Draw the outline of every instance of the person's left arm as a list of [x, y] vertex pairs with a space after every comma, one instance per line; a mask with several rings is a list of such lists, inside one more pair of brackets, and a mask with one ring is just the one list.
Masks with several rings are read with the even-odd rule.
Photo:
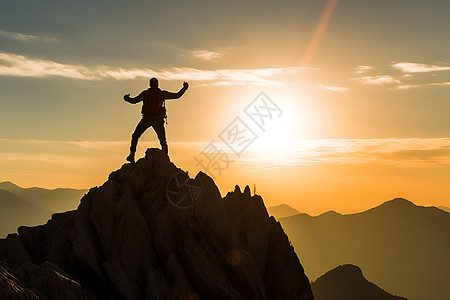
[[163, 91], [163, 98], [167, 100], [168, 99], [177, 99], [179, 98], [185, 93], [189, 86], [187, 82], [184, 82], [183, 85], [183, 87], [176, 93], [165, 91]]

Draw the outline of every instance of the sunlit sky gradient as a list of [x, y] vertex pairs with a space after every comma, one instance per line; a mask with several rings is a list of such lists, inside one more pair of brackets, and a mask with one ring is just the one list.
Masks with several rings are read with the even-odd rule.
[[[148, 86], [148, 78], [157, 76], [163, 89], [178, 91], [185, 79], [191, 86], [181, 100], [168, 103], [169, 122], [167, 130], [171, 160], [193, 176], [201, 169], [193, 159], [212, 141], [224, 149], [218, 136], [238, 116], [245, 119], [244, 109], [262, 90], [283, 110], [283, 114], [239, 157], [229, 155], [235, 161], [215, 180], [223, 195], [237, 184], [255, 186], [268, 205], [286, 203], [301, 211], [316, 214], [332, 209], [342, 212], [361, 211], [395, 197], [405, 197], [417, 204], [450, 206], [450, 41], [448, 37], [450, 2], [446, 0], [341, 1], [160, 1], [16, 1], [0, 2], [0, 181], [8, 180], [22, 186], [89, 188], [103, 183], [110, 172], [120, 167], [128, 153], [130, 136], [140, 117], [140, 105], [131, 105], [121, 100], [125, 93], [137, 94]], [[137, 155], [142, 156], [145, 148], [159, 146], [154, 132], [150, 130], [141, 137]]]

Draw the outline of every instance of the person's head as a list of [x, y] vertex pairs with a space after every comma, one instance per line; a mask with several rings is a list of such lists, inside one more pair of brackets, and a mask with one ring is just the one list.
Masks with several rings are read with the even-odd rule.
[[159, 82], [158, 84], [158, 79], [154, 77], [152, 78], [151, 78], [149, 82], [150, 88], [158, 88]]

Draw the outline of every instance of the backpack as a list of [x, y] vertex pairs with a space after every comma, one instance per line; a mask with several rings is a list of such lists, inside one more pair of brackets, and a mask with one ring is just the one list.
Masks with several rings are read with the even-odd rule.
[[142, 114], [145, 115], [160, 117], [164, 119], [167, 119], [165, 104], [165, 102], [162, 96], [162, 91], [158, 88], [151, 88], [147, 90], [147, 92], [143, 101]]

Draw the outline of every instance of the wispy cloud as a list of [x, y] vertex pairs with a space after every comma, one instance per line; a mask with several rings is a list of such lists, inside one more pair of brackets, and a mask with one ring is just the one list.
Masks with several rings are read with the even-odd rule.
[[379, 75], [375, 76], [365, 76], [353, 79], [361, 82], [361, 83], [369, 85], [373, 85], [392, 84], [401, 84], [401, 81], [395, 78], [390, 75]]
[[58, 39], [53, 37], [42, 37], [34, 35], [18, 33], [14, 32], [10, 32], [0, 29], [0, 36], [20, 41], [25, 42], [36, 41], [53, 42], [58, 41]]
[[356, 74], [360, 74], [364, 73], [369, 70], [372, 70], [373, 68], [372, 66], [364, 65], [360, 65], [362, 66], [358, 66], [354, 68], [354, 73]]
[[236, 85], [259, 86], [283, 86], [284, 84], [283, 78], [294, 75], [303, 68], [299, 67], [284, 67], [282, 68], [247, 69], [230, 69], [208, 70], [200, 70], [192, 68], [174, 68], [170, 70], [165, 70], [158, 75], [162, 78], [171, 79], [191, 78], [191, 80], [206, 81], [205, 85]]
[[429, 72], [446, 71], [450, 70], [450, 66], [442, 66], [425, 64], [419, 63], [404, 62], [400, 62], [392, 65], [391, 64], [392, 67], [405, 73], [418, 73]]
[[446, 167], [450, 166], [450, 138], [390, 138], [388, 139], [331, 139], [309, 140], [293, 142], [287, 147], [283, 147], [276, 151], [258, 151], [257, 155], [249, 150], [248, 155], [244, 155], [237, 163], [249, 164], [263, 168], [268, 165], [273, 166], [292, 165], [311, 165], [332, 164], [336, 165], [351, 164], [392, 165], [406, 167]]
[[64, 164], [67, 166], [75, 166], [88, 161], [93, 158], [89, 158], [72, 155], [63, 154], [45, 153], [0, 153], [0, 160], [3, 164], [6, 162], [12, 162], [17, 161], [28, 163], [37, 163], [58, 165]]
[[222, 57], [222, 54], [218, 52], [207, 50], [194, 50], [190, 51], [190, 54], [196, 58], [197, 58], [209, 61], [210, 60], [217, 59]]
[[182, 80], [201, 81], [207, 85], [236, 85], [259, 86], [263, 85], [278, 86], [283, 85], [283, 78], [287, 76], [294, 75], [303, 68], [299, 67], [266, 68], [260, 69], [230, 69], [204, 70], [193, 68], [175, 68], [156, 70], [152, 69], [126, 68], [111, 67], [107, 66], [88, 67], [80, 65], [65, 64], [53, 61], [31, 58], [21, 55], [0, 52], [0, 75], [7, 76], [32, 77], [37, 77], [41, 78], [45, 77], [56, 76], [82, 80], [99, 80], [111, 78], [118, 80], [125, 80], [143, 77], [144, 78], [155, 76], [161, 79], [168, 80]]
[[430, 86], [450, 86], [450, 82], [431, 82], [433, 83], [417, 84], [402, 84], [397, 86], [396, 88], [398, 89], [405, 90], [413, 88], [425, 87]]
[[[450, 66], [442, 62], [441, 65], [407, 62], [400, 62], [389, 65], [393, 68], [403, 73], [404, 74], [394, 74], [392, 75], [388, 74], [384, 75], [364, 76], [360, 75], [368, 70], [373, 69], [373, 67], [364, 65], [354, 68], [356, 74], [361, 76], [352, 79], [366, 85], [387, 85], [391, 88], [402, 90], [407, 90], [415, 88], [439, 86], [450, 86], [449, 78], [442, 77], [443, 73], [439, 74], [435, 73], [450, 70]], [[421, 73], [431, 73], [432, 76], [428, 75], [428, 80], [424, 78], [426, 75]], [[418, 74], [422, 74], [419, 76], [415, 76]], [[437, 80], [438, 77], [441, 80]]]
[[39, 77], [58, 76], [77, 79], [91, 80], [98, 79], [96, 72], [93, 71], [86, 67], [78, 65], [63, 64], [51, 61], [38, 59], [31, 59], [21, 55], [11, 54], [0, 52], [0, 75], [7, 76], [34, 77]]
[[0, 146], [2, 142], [3, 143], [17, 143], [25, 145], [46, 145], [50, 146], [61, 145], [68, 145], [81, 147], [86, 148], [109, 148], [111, 147], [127, 145], [130, 141], [63, 141], [49, 140], [27, 139], [0, 139]]
[[325, 85], [321, 84], [317, 84], [313, 86], [314, 88], [325, 91], [338, 92], [345, 92], [349, 90], [349, 88], [345, 87], [337, 86]]

